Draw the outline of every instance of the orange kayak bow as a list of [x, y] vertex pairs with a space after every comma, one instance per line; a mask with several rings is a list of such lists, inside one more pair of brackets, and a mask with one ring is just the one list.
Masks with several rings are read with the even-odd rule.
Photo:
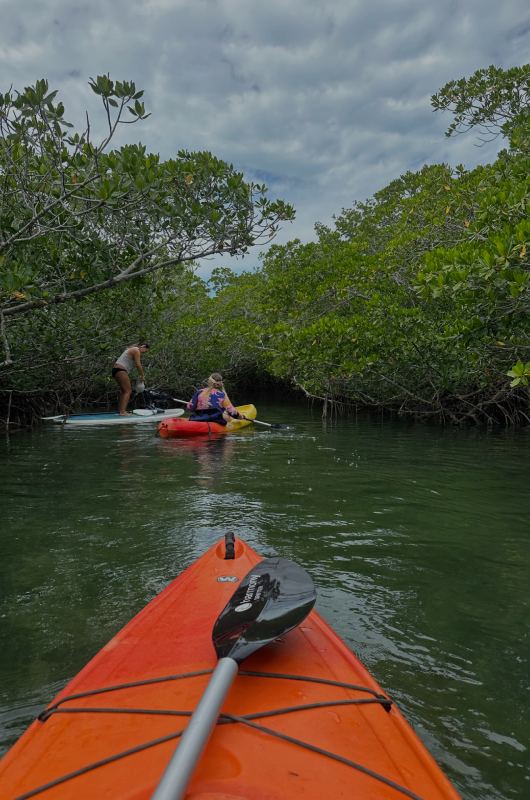
[[[213, 546], [132, 619], [55, 698], [0, 763], [0, 799], [41, 797], [45, 800], [87, 799], [146, 800], [153, 795], [217, 662], [211, 631], [243, 579], [261, 558], [241, 540], [226, 539]], [[305, 800], [321, 800], [326, 797], [369, 800], [457, 800], [459, 796], [402, 715], [358, 659], [314, 610], [300, 625], [244, 660], [223, 704], [220, 717], [189, 784], [186, 797], [195, 800], [285, 800], [302, 796]]]

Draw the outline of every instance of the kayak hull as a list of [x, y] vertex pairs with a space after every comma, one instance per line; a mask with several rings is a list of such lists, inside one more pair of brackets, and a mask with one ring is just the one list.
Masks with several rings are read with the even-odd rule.
[[[383, 692], [371, 675], [314, 610], [300, 626], [244, 661], [222, 708], [222, 712], [239, 718], [252, 714], [252, 724], [268, 729], [272, 734], [238, 722], [216, 725], [185, 797], [206, 800], [283, 800], [300, 796], [313, 800], [325, 797], [371, 800], [396, 800], [405, 796], [427, 800], [455, 800], [459, 797], [396, 707], [374, 697]], [[48, 706], [48, 717], [34, 723], [0, 763], [0, 798], [12, 799], [57, 780], [43, 795], [47, 800], [102, 798], [145, 800], [151, 796], [179, 740], [174, 736], [187, 725], [188, 716], [178, 716], [195, 709], [217, 660], [210, 636], [215, 621], [241, 580], [260, 559], [253, 549], [236, 539], [235, 559], [226, 561], [224, 541], [217, 543], [177, 578], [114, 637]], [[290, 737], [357, 764], [360, 769], [278, 737]]]
[[250, 420], [255, 419], [257, 414], [255, 406], [251, 404], [236, 407], [238, 411], [248, 417], [249, 420], [232, 419], [225, 426], [218, 423], [185, 419], [168, 419], [161, 422], [158, 427], [158, 433], [163, 438], [184, 438], [202, 436], [209, 436], [234, 432], [250, 425]]
[[133, 412], [132, 414], [123, 416], [115, 412], [63, 415], [59, 415], [52, 417], [43, 417], [42, 419], [47, 421], [70, 426], [89, 426], [135, 424], [159, 422], [164, 419], [177, 417], [184, 414], [183, 409], [173, 409], [159, 410], [149, 414], [137, 414]]

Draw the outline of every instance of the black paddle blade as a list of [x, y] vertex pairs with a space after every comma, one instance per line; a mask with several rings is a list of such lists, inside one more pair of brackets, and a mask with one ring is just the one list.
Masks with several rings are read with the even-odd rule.
[[296, 563], [284, 558], [270, 558], [262, 561], [247, 574], [230, 600], [219, 616], [213, 628], [212, 639], [218, 658], [230, 657], [239, 663], [261, 647], [273, 641], [298, 625], [307, 615], [316, 601], [316, 593], [312, 579], [306, 571]]

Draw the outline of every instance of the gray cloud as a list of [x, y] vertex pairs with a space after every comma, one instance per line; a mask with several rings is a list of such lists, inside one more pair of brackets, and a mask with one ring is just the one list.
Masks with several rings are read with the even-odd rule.
[[[442, 135], [450, 120], [430, 110], [430, 96], [446, 82], [492, 63], [505, 67], [530, 61], [530, 11], [526, 0], [326, 0], [269, 0], [266, 4], [252, 0], [93, 0], [89, 3], [64, 0], [1, 1], [0, 63], [1, 89], [24, 86], [44, 76], [59, 90], [73, 121], [82, 121], [85, 107], [97, 117], [97, 103], [86, 85], [88, 77], [108, 71], [113, 78], [134, 80], [143, 89], [152, 117], [140, 126], [128, 126], [122, 138], [141, 139], [151, 149], [168, 158], [180, 148], [210, 150], [245, 171], [248, 178], [268, 182], [272, 193], [295, 204], [298, 220], [280, 233], [279, 242], [296, 237], [309, 241], [315, 221], [330, 222], [333, 214], [368, 196], [400, 174], [434, 162], [463, 163], [470, 167], [493, 158], [499, 143], [478, 149], [472, 136], [448, 140]], [[251, 255], [244, 266], [258, 261]]]

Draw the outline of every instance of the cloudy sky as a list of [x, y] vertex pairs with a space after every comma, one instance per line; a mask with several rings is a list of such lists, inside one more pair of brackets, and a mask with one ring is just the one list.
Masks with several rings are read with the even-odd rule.
[[[443, 134], [451, 119], [430, 108], [430, 96], [449, 80], [459, 78], [491, 64], [506, 67], [530, 62], [530, 2], [524, 0], [252, 0], [0, 0], [0, 90], [23, 87], [43, 76], [60, 91], [69, 118], [76, 122], [85, 107], [98, 118], [97, 98], [86, 88], [88, 77], [109, 72], [112, 78], [134, 80], [145, 92], [145, 102], [153, 117], [137, 126], [126, 126], [128, 134], [167, 159], [179, 149], [209, 150], [243, 170], [247, 178], [267, 183], [271, 194], [295, 205], [298, 219], [284, 228], [276, 241], [312, 240], [315, 221], [331, 224], [333, 215], [370, 195], [403, 173], [437, 161], [470, 166], [493, 159], [498, 144], [479, 149], [472, 134], [448, 140]], [[256, 252], [243, 262], [223, 261], [234, 269], [251, 268], [259, 262]], [[202, 265], [201, 274], [207, 275], [213, 262]]]

